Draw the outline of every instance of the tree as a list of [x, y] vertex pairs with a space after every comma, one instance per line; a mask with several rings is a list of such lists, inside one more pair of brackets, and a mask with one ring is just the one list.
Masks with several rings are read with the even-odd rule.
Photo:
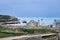
[[23, 21], [23, 23], [27, 23], [27, 21]]

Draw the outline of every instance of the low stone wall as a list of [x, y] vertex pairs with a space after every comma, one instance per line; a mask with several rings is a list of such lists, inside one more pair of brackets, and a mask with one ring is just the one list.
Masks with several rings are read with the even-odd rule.
[[42, 38], [40, 37], [23, 37], [25, 38], [15, 39], [12, 40], [42, 40]]
[[[13, 40], [58, 40], [58, 38], [56, 34], [53, 35], [44, 35], [44, 36], [29, 36], [29, 37], [23, 37], [23, 38], [19, 38], [19, 39], [13, 39]], [[49, 36], [51, 36], [49, 37]], [[46, 36], [47, 36], [47, 37]], [[45, 37], [46, 37], [46, 38]]]
[[13, 40], [58, 40], [58, 38], [57, 37], [47, 38], [45, 39], [41, 37], [29, 37], [31, 38], [26, 37], [25, 38], [15, 39]]
[[58, 33], [58, 40], [60, 40], [60, 33]]

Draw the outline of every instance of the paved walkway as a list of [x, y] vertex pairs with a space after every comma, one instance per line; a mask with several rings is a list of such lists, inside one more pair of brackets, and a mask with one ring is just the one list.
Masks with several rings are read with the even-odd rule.
[[7, 40], [18, 39], [26, 37], [34, 37], [41, 36], [45, 36], [54, 35], [56, 33], [52, 33], [48, 34], [44, 34], [32, 35], [26, 35], [18, 36], [12, 37], [0, 38], [0, 40]]

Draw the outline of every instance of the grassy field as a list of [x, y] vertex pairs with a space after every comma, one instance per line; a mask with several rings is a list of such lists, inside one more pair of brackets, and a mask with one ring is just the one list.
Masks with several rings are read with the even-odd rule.
[[14, 35], [12, 34], [0, 33], [0, 38], [12, 36]]
[[38, 28], [21, 28], [17, 30], [20, 32], [26, 32], [28, 34], [35, 34], [38, 33], [36, 34], [41, 33], [55, 33], [56, 31], [50, 29]]
[[10, 33], [6, 32], [4, 33], [0, 33], [0, 38], [8, 37], [12, 36], [16, 36], [27, 35], [24, 33]]
[[[13, 29], [9, 30], [7, 28], [0, 26], [0, 38], [12, 36], [18, 36], [23, 35], [34, 34], [38, 34], [51, 33], [56, 33], [56, 31], [49, 29], [37, 28], [20, 28], [12, 30]], [[1, 32], [2, 32], [2, 33], [1, 34]]]

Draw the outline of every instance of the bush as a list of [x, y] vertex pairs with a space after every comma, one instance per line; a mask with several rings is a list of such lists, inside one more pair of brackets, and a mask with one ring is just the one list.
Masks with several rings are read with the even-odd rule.
[[0, 26], [0, 32], [1, 30], [5, 30], [8, 29], [2, 26]]
[[38, 28], [22, 28], [18, 29], [22, 32], [24, 32], [30, 34], [41, 33], [55, 33], [55, 31], [50, 29], [46, 29], [40, 28], [42, 29]]

